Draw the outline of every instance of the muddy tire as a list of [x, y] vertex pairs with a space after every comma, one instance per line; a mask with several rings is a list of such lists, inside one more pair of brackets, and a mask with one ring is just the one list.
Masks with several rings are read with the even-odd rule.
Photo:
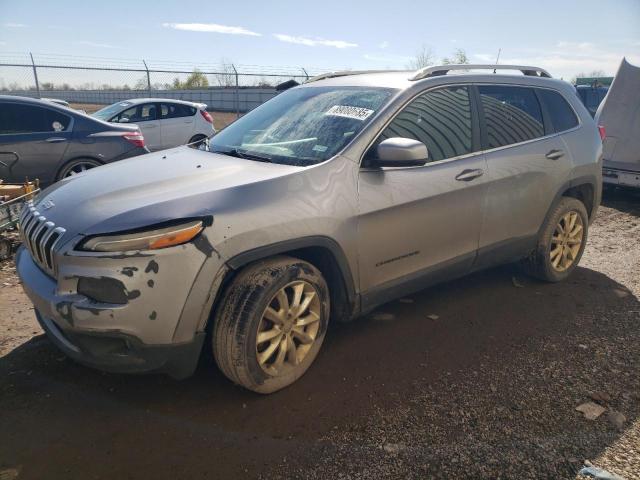
[[529, 274], [544, 281], [553, 282], [558, 282], [567, 278], [577, 266], [583, 253], [586, 244], [588, 231], [588, 216], [584, 204], [575, 198], [563, 197], [548, 216], [539, 237], [536, 250], [523, 263], [524, 270]]
[[316, 358], [325, 336], [329, 320], [330, 304], [328, 287], [320, 271], [308, 262], [290, 257], [281, 256], [251, 264], [243, 269], [226, 289], [220, 305], [215, 314], [212, 341], [215, 360], [221, 371], [232, 381], [250, 390], [264, 394], [272, 393], [290, 385], [303, 375]]

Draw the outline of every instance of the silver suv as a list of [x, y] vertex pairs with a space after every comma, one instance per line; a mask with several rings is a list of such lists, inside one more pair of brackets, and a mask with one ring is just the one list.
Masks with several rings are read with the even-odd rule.
[[[79, 362], [105, 370], [124, 372], [163, 371], [179, 379], [193, 373], [203, 348], [212, 348], [218, 366], [231, 381], [263, 394], [286, 387], [304, 374], [319, 353], [329, 322], [349, 319], [437, 282], [498, 264], [519, 261], [534, 276], [553, 283], [569, 276], [579, 262], [601, 195], [601, 141], [595, 123], [569, 83], [551, 79], [543, 69], [521, 66], [451, 65], [410, 72], [346, 72], [323, 75], [277, 96], [218, 133], [203, 151], [183, 147], [103, 166], [50, 187], [23, 211], [21, 226], [24, 245], [17, 254], [17, 269], [43, 328], [58, 347]], [[497, 69], [520, 70], [523, 74], [494, 74]], [[494, 73], [469, 73], [489, 67]]]

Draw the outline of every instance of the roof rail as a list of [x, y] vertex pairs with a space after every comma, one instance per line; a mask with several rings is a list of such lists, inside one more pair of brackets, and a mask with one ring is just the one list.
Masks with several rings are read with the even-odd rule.
[[427, 67], [417, 70], [413, 76], [408, 80], [415, 81], [430, 77], [437, 76], [446, 75], [449, 71], [456, 70], [484, 69], [496, 71], [497, 70], [519, 70], [526, 76], [534, 76], [551, 78], [551, 75], [545, 70], [539, 67], [516, 65], [506, 65], [498, 64], [494, 65], [486, 64], [449, 64], [451, 65], [433, 66]]
[[346, 70], [344, 71], [337, 71], [329, 72], [312, 77], [305, 81], [304, 83], [308, 83], [331, 78], [346, 76], [379, 73], [402, 72], [408, 72], [408, 70]]

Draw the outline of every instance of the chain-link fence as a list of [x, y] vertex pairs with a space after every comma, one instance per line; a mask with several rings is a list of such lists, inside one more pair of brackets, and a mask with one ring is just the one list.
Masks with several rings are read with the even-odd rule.
[[131, 98], [150, 97], [172, 98], [205, 103], [210, 110], [240, 113], [249, 111], [275, 95], [277, 85], [290, 80], [301, 83], [322, 71], [300, 67], [276, 67], [249, 65], [240, 65], [232, 63], [202, 64], [196, 65], [185, 62], [169, 62], [119, 59], [102, 59], [90, 57], [21, 53], [0, 53], [0, 93], [34, 97], [63, 99], [71, 103], [105, 105]]

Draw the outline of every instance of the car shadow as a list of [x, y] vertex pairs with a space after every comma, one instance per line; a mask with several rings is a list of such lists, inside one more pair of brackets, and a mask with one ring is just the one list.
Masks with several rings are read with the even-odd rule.
[[[35, 337], [0, 359], [0, 429], [9, 441], [0, 442], [0, 465], [21, 466], [23, 478], [73, 478], [134, 476], [186, 478], [207, 471], [222, 477], [265, 474], [272, 465], [292, 456], [302, 463], [315, 461], [301, 453], [316, 452], [319, 440], [336, 433], [366, 428], [376, 412], [390, 411], [428, 390], [435, 397], [465, 392], [437, 390], [444, 375], [463, 386], [468, 372], [480, 370], [480, 378], [503, 378], [511, 357], [526, 363], [531, 378], [560, 364], [568, 366], [570, 378], [560, 376], [543, 387], [563, 399], [569, 384], [572, 395], [568, 402], [552, 406], [570, 419], [567, 426], [558, 426], [554, 420], [557, 412], [548, 415], [550, 437], [559, 428], [578, 428], [584, 421], [574, 409], [578, 401], [587, 401], [589, 392], [610, 391], [613, 406], [624, 411], [630, 425], [637, 418], [639, 405], [622, 400], [622, 392], [638, 391], [637, 377], [626, 370], [637, 368], [640, 346], [637, 330], [640, 302], [628, 289], [599, 272], [579, 267], [566, 283], [548, 284], [525, 277], [511, 267], [501, 267], [440, 285], [387, 304], [371, 314], [347, 324], [332, 324], [320, 355], [305, 376], [288, 389], [263, 397], [233, 385], [205, 358], [192, 378], [179, 382], [162, 375], [131, 376], [104, 373], [80, 366], [56, 350], [44, 336]], [[620, 433], [604, 426], [605, 433], [580, 446], [567, 447], [576, 458], [592, 458], [616, 440]], [[516, 384], [495, 386], [508, 397], [515, 387], [527, 389], [526, 378]], [[597, 355], [597, 373], [581, 371]], [[444, 416], [435, 420], [445, 428], [449, 420]], [[559, 346], [543, 353], [541, 345]], [[489, 390], [480, 388], [478, 395], [490, 395]], [[496, 436], [503, 426], [495, 425]]]
[[640, 217], [640, 189], [613, 187], [608, 187], [603, 190], [603, 192], [601, 204], [604, 206], [639, 217]]

